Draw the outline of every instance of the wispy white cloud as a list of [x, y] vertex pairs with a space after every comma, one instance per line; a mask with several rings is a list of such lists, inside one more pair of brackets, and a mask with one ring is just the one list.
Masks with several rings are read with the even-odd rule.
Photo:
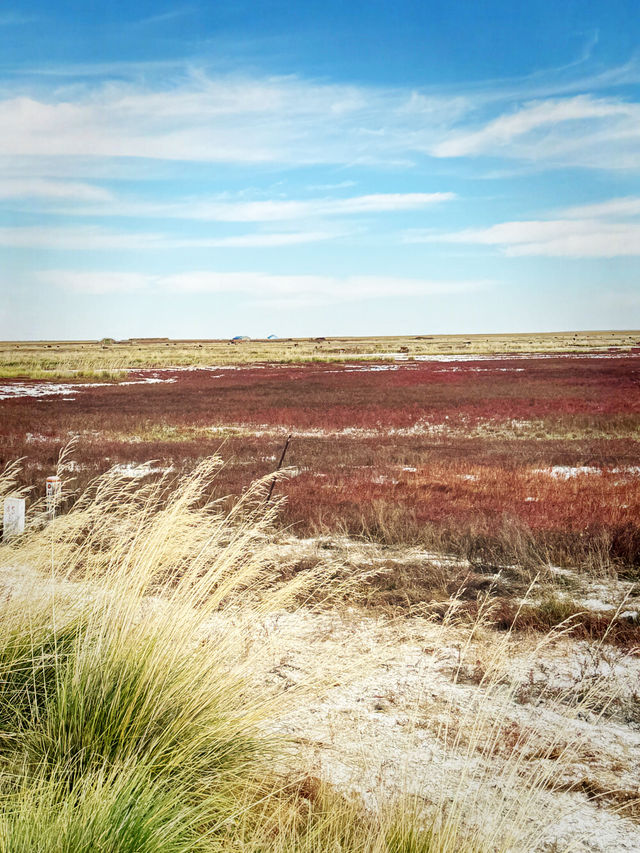
[[640, 197], [633, 197], [631, 196], [611, 199], [603, 202], [570, 207], [561, 211], [562, 216], [573, 218], [614, 218], [616, 219], [640, 216]]
[[71, 181], [50, 180], [42, 178], [0, 178], [0, 199], [6, 200], [15, 199], [37, 199], [70, 200], [82, 202], [108, 202], [113, 200], [113, 194], [107, 189], [90, 184]]
[[442, 158], [488, 156], [538, 162], [615, 169], [640, 169], [640, 103], [589, 94], [523, 100], [522, 93], [500, 83], [482, 90], [435, 91], [327, 83], [293, 77], [250, 77], [214, 75], [195, 68], [179, 77], [174, 65], [170, 82], [158, 82], [152, 87], [145, 81], [164, 77], [162, 67], [151, 68], [142, 80], [90, 80], [36, 96], [26, 83], [18, 97], [7, 92], [0, 102], [0, 123], [13, 131], [0, 137], [0, 156], [43, 158], [125, 159], [301, 165], [316, 164], [411, 166], [424, 155]]
[[586, 94], [573, 97], [532, 102], [514, 111], [506, 112], [477, 129], [452, 133], [431, 147], [431, 153], [437, 157], [492, 156], [577, 166], [609, 168], [640, 168], [640, 104], [608, 98], [595, 98]]
[[434, 146], [433, 151], [437, 156], [454, 157], [483, 153], [494, 150], [496, 146], [508, 145], [515, 139], [540, 128], [565, 122], [587, 119], [616, 117], [622, 114], [628, 117], [630, 110], [629, 105], [598, 100], [583, 96], [571, 98], [532, 103], [514, 112], [501, 115], [478, 130], [454, 136]]
[[153, 15], [138, 20], [133, 23], [141, 26], [167, 22], [193, 13], [196, 9], [192, 6], [184, 6], [168, 10], [165, 12]]
[[350, 188], [356, 186], [356, 181], [347, 179], [339, 182], [331, 183], [308, 185], [307, 190], [314, 192], [318, 191], [322, 192], [340, 189]]
[[343, 235], [339, 232], [321, 231], [293, 231], [281, 233], [258, 233], [237, 235], [211, 240], [207, 245], [222, 248], [275, 248], [306, 243], [322, 242], [335, 239]]
[[203, 220], [225, 222], [264, 222], [293, 221], [418, 210], [436, 204], [452, 200], [456, 197], [454, 193], [448, 192], [432, 193], [398, 193], [374, 194], [342, 198], [320, 198], [304, 200], [283, 200], [233, 201], [192, 199], [170, 203], [119, 203], [110, 207], [93, 209], [85, 208], [76, 212], [88, 214], [97, 213], [103, 215], [110, 212], [117, 215]]
[[16, 78], [23, 81], [42, 80], [55, 81], [56, 85], [63, 81], [96, 80], [100, 79], [137, 81], [137, 85], [143, 85], [143, 81], [154, 75], [165, 73], [178, 75], [184, 71], [185, 63], [183, 59], [151, 59], [147, 60], [129, 60], [99, 61], [83, 63], [73, 62], [63, 64], [33, 65], [35, 66], [22, 65], [11, 73], [12, 84], [15, 89]]
[[[337, 198], [233, 200], [226, 196], [185, 198], [172, 201], [141, 201], [117, 196], [94, 185], [55, 181], [21, 179], [4, 181], [0, 180], [0, 197], [10, 198], [37, 199], [37, 210], [52, 213], [89, 217], [118, 217], [191, 220], [236, 223], [262, 223], [314, 221], [423, 210], [429, 207], [457, 199], [456, 194], [451, 192], [421, 193], [383, 193]], [[26, 201], [26, 209], [31, 209]]]
[[234, 293], [262, 300], [274, 300], [295, 303], [326, 304], [402, 296], [422, 297], [440, 294], [460, 294], [485, 289], [491, 285], [486, 281], [438, 281], [416, 278], [372, 276], [281, 275], [263, 272], [231, 272], [197, 271], [163, 275], [123, 272], [60, 270], [39, 271], [36, 278], [40, 284], [87, 294], [135, 292], [142, 290], [150, 292], [205, 293]]
[[0, 227], [0, 247], [11, 248], [69, 251], [101, 251], [105, 250], [160, 251], [201, 248], [273, 248], [332, 240], [342, 235], [340, 231], [295, 231], [279, 233], [254, 233], [215, 238], [178, 237], [159, 233], [113, 232], [102, 228], [92, 227], [23, 227]]
[[581, 219], [577, 218], [504, 222], [487, 228], [469, 229], [443, 234], [420, 232], [406, 233], [405, 242], [436, 242], [485, 245], [498, 247], [508, 256], [537, 256], [580, 258], [609, 258], [621, 256], [640, 256], [640, 222], [613, 222], [601, 219]]
[[419, 133], [421, 140], [447, 125], [466, 108], [462, 98], [426, 98], [422, 108], [408, 113], [402, 109], [410, 98], [410, 92], [334, 84], [321, 84], [293, 78], [267, 78], [209, 77], [195, 71], [182, 84], [153, 89], [134, 83], [112, 82], [43, 98], [26, 95], [0, 100], [0, 123], [13, 131], [0, 137], [0, 155], [14, 156], [134, 157], [171, 160], [250, 163], [360, 163], [405, 160], [413, 146], [410, 139]]
[[[587, 41], [586, 47], [576, 59], [560, 66], [538, 69], [522, 76], [515, 76], [479, 80], [459, 86], [448, 87], [452, 93], [458, 94], [462, 92], [473, 101], [477, 109], [481, 109], [490, 104], [508, 103], [521, 105], [528, 102], [574, 95], [594, 94], [603, 90], [637, 84], [640, 80], [640, 55], [636, 54], [622, 63], [604, 68], [600, 66], [595, 70], [590, 69], [588, 65], [590, 54]], [[441, 95], [446, 89], [442, 86], [437, 88]]]

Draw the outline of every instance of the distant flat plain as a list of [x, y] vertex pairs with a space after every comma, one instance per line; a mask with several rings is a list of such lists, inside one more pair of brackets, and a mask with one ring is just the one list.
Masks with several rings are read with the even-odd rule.
[[370, 337], [333, 337], [232, 340], [226, 339], [195, 340], [160, 338], [103, 339], [99, 341], [0, 341], [0, 377], [49, 378], [100, 377], [111, 378], [118, 371], [149, 367], [191, 367], [259, 362], [290, 363], [309, 361], [344, 361], [354, 359], [383, 359], [539, 353], [570, 353], [605, 352], [610, 349], [627, 351], [640, 346], [640, 330], [472, 335], [429, 335]]

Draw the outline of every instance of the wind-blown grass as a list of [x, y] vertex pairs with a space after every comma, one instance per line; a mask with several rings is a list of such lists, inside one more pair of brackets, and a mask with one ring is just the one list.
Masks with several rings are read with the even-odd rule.
[[[263, 723], [292, 701], [274, 689], [258, 689], [250, 674], [259, 664], [260, 647], [249, 639], [253, 628], [267, 613], [290, 606], [313, 590], [317, 598], [334, 567], [317, 567], [288, 575], [274, 567], [271, 546], [277, 502], [265, 506], [265, 482], [258, 482], [235, 502], [216, 500], [211, 489], [221, 460], [211, 457], [178, 482], [166, 477], [144, 486], [113, 471], [95, 480], [66, 513], [48, 523], [38, 514], [24, 538], [3, 547], [2, 565], [27, 568], [20, 583], [9, 584], [0, 606], [0, 853], [90, 853], [188, 853], [268, 853], [442, 853], [523, 850], [521, 826], [537, 794], [552, 783], [553, 770], [547, 765], [540, 779], [527, 769], [521, 802], [513, 799], [526, 761], [518, 751], [498, 781], [476, 771], [478, 753], [491, 753], [503, 740], [505, 725], [487, 709], [511, 700], [518, 679], [506, 684], [498, 650], [488, 662], [477, 699], [454, 726], [445, 725], [441, 738], [466, 757], [459, 775], [443, 792], [438, 809], [425, 814], [411, 805], [374, 812], [321, 783], [307, 784], [283, 775], [288, 765]], [[472, 824], [486, 801], [499, 803], [490, 831]], [[554, 751], [561, 732], [543, 747], [543, 757]], [[507, 793], [491, 800], [494, 781]], [[15, 472], [7, 473], [7, 487], [12, 487]], [[464, 792], [479, 786], [477, 797]]]
[[[113, 476], [98, 481], [68, 515], [59, 517], [45, 529], [33, 531], [20, 552], [39, 572], [53, 571], [47, 590], [40, 583], [3, 604], [0, 637], [0, 744], [2, 807], [0, 835], [5, 850], [207, 850], [205, 841], [231, 808], [229, 792], [265, 758], [265, 746], [255, 734], [256, 702], [250, 700], [229, 659], [234, 637], [221, 637], [215, 644], [198, 642], [198, 631], [207, 615], [241, 590], [258, 600], [265, 566], [250, 546], [267, 531], [271, 513], [257, 512], [254, 492], [241, 505], [227, 512], [202, 497], [219, 460], [209, 460], [169, 495], [165, 483], [134, 491]], [[149, 606], [149, 593], [165, 593], [163, 605]]]

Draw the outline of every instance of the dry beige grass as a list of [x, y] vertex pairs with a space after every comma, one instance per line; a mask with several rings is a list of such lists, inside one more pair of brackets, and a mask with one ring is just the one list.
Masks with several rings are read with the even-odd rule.
[[[265, 511], [263, 486], [258, 485], [230, 508], [210, 496], [219, 460], [211, 458], [185, 479], [144, 485], [113, 472], [97, 480], [68, 513], [45, 525], [42, 517], [23, 538], [0, 550], [5, 596], [4, 637], [28, 623], [61, 632], [80, 613], [94, 644], [78, 646], [81, 678], [104, 671], [104, 648], [122, 662], [143, 658], [145, 680], [173, 703], [186, 702], [178, 729], [188, 733], [188, 719], [198, 708], [223, 703], [226, 735], [259, 739], [262, 757], [271, 756], [268, 772], [261, 761], [235, 770], [216, 820], [209, 816], [211, 851], [262, 851], [266, 836], [273, 851], [378, 851], [382, 853], [549, 850], [550, 838], [563, 850], [576, 838], [569, 815], [575, 812], [590, 845], [572, 849], [599, 850], [594, 837], [600, 833], [612, 849], [632, 849], [639, 836], [611, 810], [595, 808], [599, 801], [633, 812], [633, 771], [638, 765], [638, 742], [630, 735], [623, 754], [602, 724], [627, 682], [612, 678], [597, 661], [589, 679], [554, 682], [549, 661], [567, 661], [562, 628], [534, 643], [491, 631], [489, 603], [473, 626], [459, 621], [454, 606], [441, 624], [422, 618], [396, 620], [323, 606], [300, 606], [300, 600], [338, 600], [331, 587], [343, 575], [347, 556], [334, 555], [294, 571], [300, 560], [294, 548], [281, 550], [270, 522], [278, 507]], [[21, 795], [22, 825], [36, 812], [45, 827], [53, 814], [30, 788]], [[184, 763], [191, 747], [173, 741], [176, 754], [167, 753], [168, 767]], [[158, 703], [151, 691], [143, 707], [151, 709]], [[620, 656], [613, 669], [631, 672]], [[359, 561], [352, 556], [351, 581]], [[263, 782], [254, 781], [259, 767]]]
[[151, 367], [188, 367], [259, 362], [342, 361], [357, 358], [387, 358], [395, 356], [407, 357], [542, 352], [547, 353], [605, 351], [611, 347], [626, 350], [639, 344], [640, 331], [625, 331], [574, 332], [492, 335], [435, 335], [359, 338], [315, 338], [241, 341], [205, 340], [134, 339], [111, 343], [84, 341], [0, 342], [0, 377], [57, 378], [79, 376], [107, 380], [128, 369]]

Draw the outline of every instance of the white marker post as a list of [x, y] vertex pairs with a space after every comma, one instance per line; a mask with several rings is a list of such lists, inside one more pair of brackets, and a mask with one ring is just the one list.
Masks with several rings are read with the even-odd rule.
[[48, 515], [52, 518], [55, 516], [56, 507], [61, 497], [62, 489], [62, 482], [60, 477], [56, 476], [51, 476], [46, 478], [46, 506]]
[[7, 541], [13, 537], [18, 536], [24, 532], [25, 524], [25, 499], [21, 498], [9, 497], [4, 500], [3, 529], [3, 541]]

